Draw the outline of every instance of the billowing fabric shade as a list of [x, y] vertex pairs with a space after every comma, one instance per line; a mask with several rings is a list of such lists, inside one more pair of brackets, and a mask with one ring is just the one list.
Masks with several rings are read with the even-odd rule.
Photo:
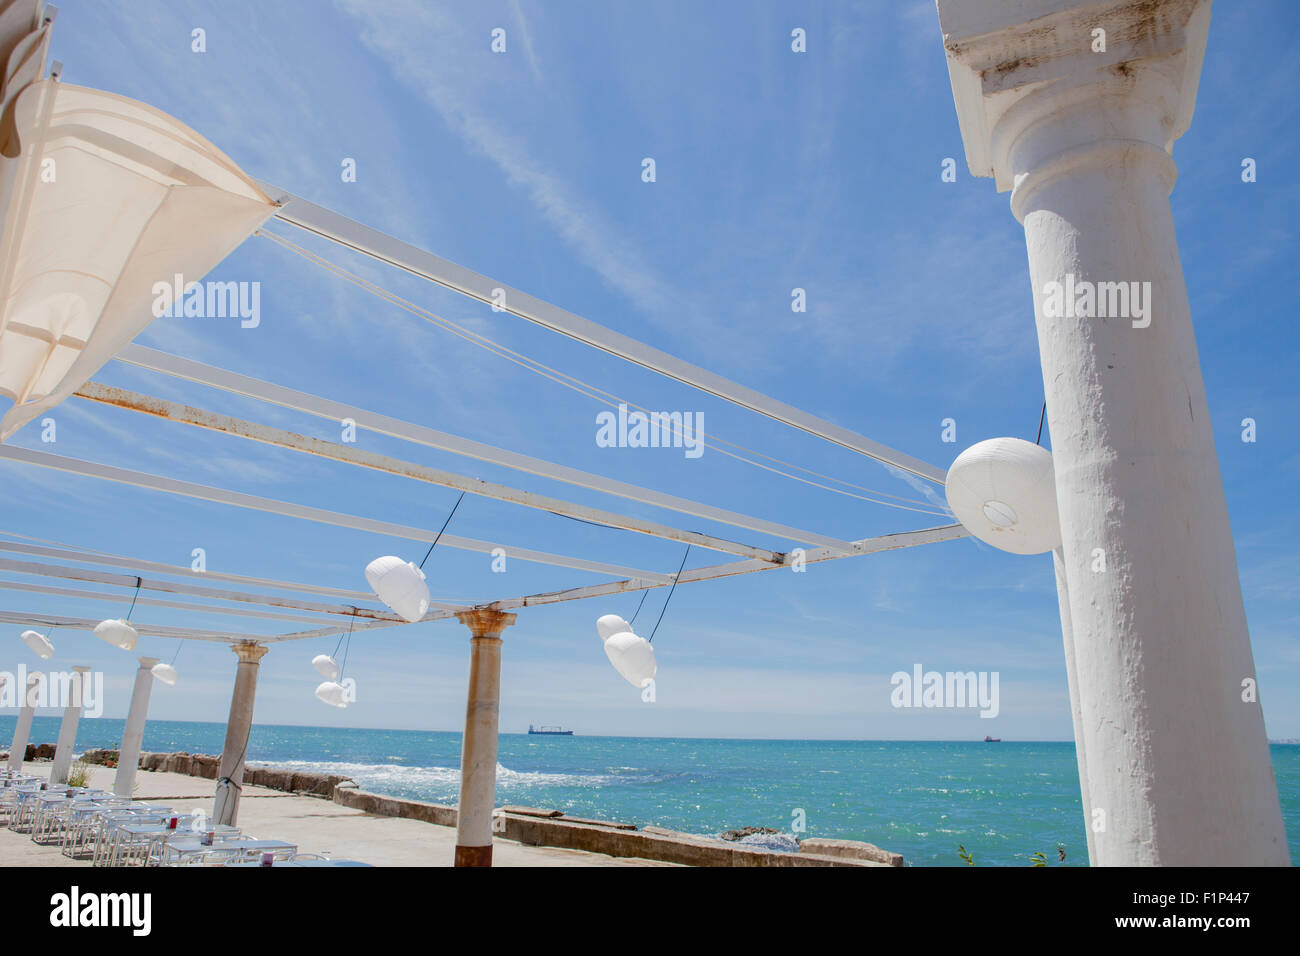
[[224, 154], [192, 130], [160, 111], [121, 96], [44, 79], [28, 84], [15, 99], [11, 121], [0, 126], [0, 165], [9, 181], [0, 234], [0, 396], [15, 402], [0, 422], [0, 441], [69, 396], [152, 321], [157, 283], [198, 282], [273, 213], [276, 206]]
[[118, 648], [129, 651], [134, 650], [138, 640], [138, 633], [127, 621], [118, 619], [103, 620], [94, 628], [93, 632], [96, 637]]
[[27, 630], [21, 633], [20, 637], [34, 653], [43, 659], [50, 659], [56, 653], [51, 641], [44, 635], [32, 630]]
[[1035, 444], [1018, 438], [996, 438], [977, 443], [960, 454], [948, 471], [945, 486], [947, 501], [955, 516], [975, 537], [1002, 550], [1019, 554], [1039, 554], [1060, 546], [1061, 534], [1056, 498], [1053, 460], [1050, 452]]
[[171, 664], [160, 662], [152, 666], [151, 672], [156, 679], [168, 685], [174, 685], [178, 679], [178, 672]]
[[337, 662], [329, 655], [321, 654], [313, 658], [312, 663], [319, 673], [329, 681], [336, 681], [340, 672]]
[[375, 559], [365, 568], [365, 576], [372, 589], [389, 608], [409, 622], [419, 621], [428, 610], [430, 597], [424, 573], [415, 565], [396, 556], [387, 555]]
[[318, 685], [315, 691], [315, 696], [323, 702], [332, 706], [345, 709], [348, 705], [345, 688], [340, 684], [332, 681], [327, 681]]
[[618, 615], [603, 615], [597, 622], [597, 628], [607, 656], [617, 672], [636, 688], [644, 688], [652, 682], [657, 673], [657, 663], [651, 643], [631, 632], [631, 626]]

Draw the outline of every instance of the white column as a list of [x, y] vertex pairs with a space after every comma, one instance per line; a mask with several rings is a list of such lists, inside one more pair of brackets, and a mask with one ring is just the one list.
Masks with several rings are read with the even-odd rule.
[[140, 657], [121, 745], [119, 750], [117, 772], [115, 776], [113, 792], [119, 796], [130, 797], [133, 793], [151, 691], [154, 680], [151, 669], [160, 659], [149, 657]]
[[1052, 551], [1058, 591], [1058, 604], [1061, 621], [1067, 676], [1067, 681], [1076, 747], [1076, 756], [1081, 790], [1088, 855], [1090, 861], [1095, 860], [1094, 851], [1093, 822], [1091, 818], [1087, 763], [1084, 741], [1085, 737], [1080, 698], [1068, 584], [1066, 579], [1064, 557], [1060, 548]]
[[16, 726], [7, 766], [10, 771], [17, 771], [21, 769], [29, 739], [32, 724], [44, 675], [39, 672], [32, 672], [27, 675], [25, 695]]
[[231, 825], [236, 824], [247, 749], [252, 724], [259, 663], [268, 650], [266, 646], [253, 643], [232, 644], [232, 649], [239, 659], [217, 784], [212, 822]]
[[49, 779], [51, 783], [63, 784], [67, 782], [72, 763], [77, 729], [82, 711], [85, 675], [91, 669], [86, 666], [75, 666], [67, 685], [68, 698], [60, 727], [55, 754]]
[[[1227, 512], [1168, 197], [1176, 177], [1171, 145], [1190, 125], [1209, 23], [1209, 0], [1021, 0], [939, 0], [939, 13], [970, 171], [994, 177], [1025, 229], [1056, 475], [1078, 701], [1086, 816], [1105, 825], [1092, 835], [1094, 865], [1287, 865], [1289, 857], [1260, 705], [1244, 688], [1256, 679]], [[1075, 307], [1063, 314], [1053, 308], [1057, 290]], [[1087, 290], [1099, 293], [1089, 309]]]
[[484, 867], [492, 865], [492, 815], [494, 811], [498, 737], [501, 648], [501, 635], [505, 628], [515, 622], [517, 614], [485, 609], [458, 612], [457, 618], [472, 630], [471, 655], [465, 726], [463, 737], [457, 837], [454, 865], [460, 867]]

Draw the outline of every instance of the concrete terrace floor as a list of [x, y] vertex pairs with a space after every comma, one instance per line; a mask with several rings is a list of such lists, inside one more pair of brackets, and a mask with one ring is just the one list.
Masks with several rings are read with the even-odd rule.
[[[415, 820], [369, 815], [320, 798], [303, 797], [259, 787], [245, 786], [239, 808], [238, 825], [244, 833], [263, 839], [280, 839], [297, 844], [301, 852], [310, 852], [382, 866], [452, 866], [456, 830]], [[655, 866], [676, 865], [641, 859], [621, 858], [567, 849], [528, 846], [498, 838], [494, 844], [494, 865], [510, 867]], [[139, 771], [135, 799], [168, 806], [182, 813], [200, 808], [211, 813], [216, 781], [179, 774]], [[35, 845], [28, 835], [0, 826], [0, 866], [90, 866], [89, 860], [69, 860], [56, 846]], [[111, 790], [115, 769], [92, 768], [89, 785]], [[24, 772], [47, 778], [49, 762], [24, 763]]]

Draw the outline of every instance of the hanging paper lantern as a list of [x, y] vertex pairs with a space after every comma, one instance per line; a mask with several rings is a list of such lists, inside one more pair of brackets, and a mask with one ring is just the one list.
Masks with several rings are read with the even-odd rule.
[[419, 621], [428, 610], [430, 597], [424, 573], [414, 564], [392, 555], [377, 558], [368, 564], [365, 570], [365, 576], [372, 589], [389, 608], [409, 622]]
[[33, 630], [27, 630], [21, 633], [20, 637], [34, 653], [43, 659], [50, 659], [55, 653], [53, 645], [46, 636]]
[[618, 633], [633, 631], [632, 625], [620, 616], [613, 614], [606, 614], [597, 619], [596, 624], [600, 638], [604, 641]]
[[657, 672], [657, 664], [652, 645], [646, 640], [634, 634], [630, 626], [620, 616], [610, 614], [597, 619], [597, 628], [609, 660], [619, 674], [635, 687], [644, 688], [652, 682]]
[[154, 677], [160, 681], [169, 685], [174, 685], [178, 679], [178, 671], [170, 664], [160, 662], [152, 666], [151, 671]]
[[138, 639], [138, 633], [127, 621], [119, 619], [108, 619], [100, 622], [93, 630], [94, 635], [104, 641], [123, 650], [130, 651], [135, 649]]
[[976, 538], [1002, 550], [1018, 554], [1044, 553], [1060, 546], [1061, 535], [1056, 497], [1052, 453], [1037, 445], [1017, 438], [998, 438], [981, 442], [961, 452], [948, 471], [945, 486], [948, 504], [956, 517]]
[[336, 681], [339, 675], [339, 668], [337, 663], [330, 655], [320, 654], [313, 658], [312, 664], [318, 671], [323, 676], [329, 681]]
[[334, 681], [326, 681], [318, 685], [315, 691], [315, 696], [323, 702], [332, 706], [340, 708], [346, 708], [348, 704], [346, 697], [346, 690], [342, 685]]

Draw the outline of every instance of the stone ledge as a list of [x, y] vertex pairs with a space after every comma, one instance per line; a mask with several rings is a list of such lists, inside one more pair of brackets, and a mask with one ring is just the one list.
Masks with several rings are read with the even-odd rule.
[[[890, 866], [887, 862], [843, 854], [835, 855], [812, 852], [779, 853], [651, 827], [638, 831], [633, 825], [565, 818], [562, 812], [523, 808], [504, 808], [497, 813], [495, 835], [527, 845], [571, 849], [617, 857], [638, 858], [691, 866], [801, 867], [844, 866], [875, 867]], [[335, 788], [334, 803], [375, 815], [410, 818], [448, 827], [456, 826], [458, 814], [455, 807], [390, 797], [356, 789]]]
[[901, 854], [890, 852], [869, 843], [858, 841], [824, 838], [806, 838], [800, 842], [799, 852], [831, 857], [866, 860], [885, 865], [899, 867], [903, 866], [903, 858]]
[[[316, 796], [332, 800], [337, 787], [343, 784], [354, 784], [347, 776], [253, 766], [244, 768], [243, 783], [289, 793]], [[220, 756], [176, 752], [167, 754], [157, 753], [141, 753], [139, 764], [141, 770], [153, 772], [169, 772], [215, 780], [219, 774]], [[116, 765], [118, 754], [117, 750], [89, 750], [81, 758], [90, 764]]]

